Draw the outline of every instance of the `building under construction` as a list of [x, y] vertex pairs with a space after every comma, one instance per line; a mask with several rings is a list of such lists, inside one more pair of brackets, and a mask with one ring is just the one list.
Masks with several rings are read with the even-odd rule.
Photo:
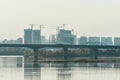
[[59, 29], [58, 32], [57, 37], [57, 41], [56, 39], [58, 45], [59, 44], [75, 44], [75, 42], [76, 36], [74, 35], [73, 34], [71, 30], [61, 29]]
[[35, 24], [29, 24], [31, 25], [31, 29], [24, 29], [24, 44], [41, 44], [41, 26], [40, 24], [40, 29], [33, 29], [34, 25]]

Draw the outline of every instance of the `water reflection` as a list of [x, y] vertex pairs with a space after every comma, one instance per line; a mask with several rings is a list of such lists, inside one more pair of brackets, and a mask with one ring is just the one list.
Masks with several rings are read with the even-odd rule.
[[24, 75], [25, 79], [26, 80], [41, 80], [40, 74], [41, 76], [40, 72], [41, 74], [40, 68], [25, 68], [25, 77]]
[[[26, 77], [25, 80], [35, 80], [33, 79], [38, 80], [120, 80], [120, 75], [119, 77], [120, 69], [120, 68], [118, 68], [112, 67], [113, 63], [92, 63], [94, 64], [88, 63], [65, 63], [63, 64], [41, 64], [41, 67], [36, 69], [32, 68], [26, 68], [25, 73], [26, 74], [25, 77]], [[96, 65], [97, 65], [97, 67], [93, 66]]]
[[70, 66], [69, 68], [66, 62], [65, 64], [64, 62], [63, 67], [59, 68], [57, 68], [58, 78], [58, 80], [72, 80], [72, 76], [71, 78], [72, 74], [72, 71]]
[[25, 59], [21, 56], [0, 56], [0, 80], [24, 80], [24, 66], [23, 61]]
[[33, 68], [32, 64], [29, 64], [30, 67], [24, 67], [23, 60], [25, 60], [21, 57], [7, 57], [4, 56], [0, 57], [0, 80], [120, 80], [120, 63], [42, 63], [38, 64], [41, 66], [38, 68]]

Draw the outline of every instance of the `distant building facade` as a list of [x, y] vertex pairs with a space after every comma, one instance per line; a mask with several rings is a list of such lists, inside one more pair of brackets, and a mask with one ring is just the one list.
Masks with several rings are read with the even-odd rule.
[[57, 43], [64, 44], [74, 44], [75, 42], [75, 38], [76, 36], [72, 34], [72, 31], [70, 30], [60, 29], [58, 33], [57, 39]]
[[45, 36], [41, 36], [41, 44], [48, 44], [46, 40], [46, 37]]
[[114, 37], [114, 45], [120, 45], [120, 37]]
[[40, 44], [41, 42], [41, 35], [40, 32], [41, 34], [40, 30], [26, 29], [24, 29], [24, 44]]
[[101, 45], [113, 45], [112, 37], [101, 37]]
[[23, 39], [22, 38], [18, 38], [16, 41], [17, 44], [23, 44]]
[[85, 36], [81, 36], [78, 41], [78, 44], [81, 45], [87, 45], [87, 37]]
[[49, 43], [52, 44], [56, 44], [56, 36], [54, 35], [50, 35], [49, 38]]
[[32, 29], [24, 29], [24, 44], [31, 44], [32, 42]]
[[23, 44], [23, 39], [21, 38], [19, 38], [15, 40], [8, 40], [6, 39], [2, 41], [2, 44]]
[[41, 42], [40, 30], [32, 30], [32, 35], [33, 33], [32, 37], [33, 35], [32, 40], [33, 40], [32, 43], [35, 44], [40, 44]]
[[88, 37], [88, 41], [87, 44], [90, 45], [100, 45], [100, 37]]

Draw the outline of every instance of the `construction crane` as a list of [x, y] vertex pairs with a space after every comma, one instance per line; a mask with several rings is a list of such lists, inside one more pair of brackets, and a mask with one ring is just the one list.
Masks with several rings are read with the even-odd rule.
[[57, 26], [56, 30], [59, 31], [60, 28], [62, 28], [62, 26]]
[[[41, 25], [35, 24], [29, 24], [31, 27], [31, 31], [32, 31], [34, 27], [38, 27], [39, 25], [40, 29], [40, 34], [41, 36], [41, 28], [45, 28], [41, 26], [45, 26], [43, 25], [39, 24]], [[32, 33], [32, 39], [33, 39], [33, 31]], [[40, 36], [40, 41], [41, 41], [41, 37]], [[42, 42], [40, 42], [40, 43], [41, 43]], [[33, 40], [32, 40], [32, 41], [33, 41]]]
[[56, 31], [56, 41], [58, 41], [60, 36], [59, 33], [60, 29], [64, 27], [62, 26], [52, 26], [47, 28], [51, 29], [55, 29]]
[[32, 27], [30, 28], [33, 29], [34, 25], [35, 24], [28, 24]]
[[63, 29], [65, 29], [66, 24], [63, 24]]
[[[42, 24], [38, 25], [40, 26], [40, 32], [42, 28], [44, 28], [44, 25], [40, 25]], [[42, 26], [43, 26], [43, 27], [42, 27]]]
[[40, 45], [41, 43], [41, 33], [43, 27], [44, 29], [44, 25], [39, 24], [41, 25], [39, 25], [40, 29]]
[[42, 28], [44, 28], [44, 25], [39, 24], [41, 25], [39, 25], [40, 29], [40, 36], [41, 34]]
[[[35, 25], [38, 26], [37, 24], [29, 24], [31, 27], [32, 30], [34, 26], [35, 28]], [[43, 28], [45, 28], [41, 26], [45, 26], [40, 24], [39, 27], [40, 25], [40, 31], [42, 27]]]
[[59, 42], [60, 36], [60, 28], [62, 28], [62, 26], [57, 26], [56, 31], [56, 37], [57, 39], [56, 40], [58, 41], [57, 44], [61, 43]]

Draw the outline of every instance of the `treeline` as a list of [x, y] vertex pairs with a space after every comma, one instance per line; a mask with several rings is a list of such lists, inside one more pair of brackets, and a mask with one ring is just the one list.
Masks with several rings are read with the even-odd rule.
[[[87, 49], [82, 48], [78, 49], [69, 49], [67, 54], [67, 58], [69, 59], [73, 59], [86, 58], [94, 58], [94, 53], [90, 50], [92, 49]], [[39, 50], [38, 55], [39, 55], [39, 59], [41, 60], [45, 60], [47, 59], [50, 60], [48, 59], [52, 60], [56, 60], [57, 59], [58, 60], [63, 59], [64, 53], [64, 51], [62, 50]], [[100, 49], [99, 48], [98, 53], [95, 53], [99, 56], [97, 57], [119, 57], [120, 55], [120, 49]], [[27, 58], [33, 59], [33, 56], [34, 52], [32, 51], [33, 52], [28, 52], [24, 55], [27, 55], [25, 56], [27, 60]]]
[[[46, 59], [50, 60], [54, 60], [58, 59], [56, 60], [64, 59], [64, 51], [61, 49], [39, 49], [38, 55], [39, 59], [40, 60], [48, 60]], [[5, 53], [5, 55], [14, 54], [24, 54], [24, 56], [25, 58], [23, 59], [31, 61], [33, 60], [34, 51], [32, 49], [20, 48], [0, 48], [0, 55], [4, 55]], [[85, 57], [88, 58], [92, 58], [94, 57], [94, 53], [90, 50], [92, 49], [86, 48], [78, 48], [76, 49], [69, 49], [67, 55], [68, 59], [74, 59], [78, 58], [77, 59]], [[120, 57], [120, 49], [98, 49], [98, 53], [95, 53], [99, 56], [97, 57]]]

